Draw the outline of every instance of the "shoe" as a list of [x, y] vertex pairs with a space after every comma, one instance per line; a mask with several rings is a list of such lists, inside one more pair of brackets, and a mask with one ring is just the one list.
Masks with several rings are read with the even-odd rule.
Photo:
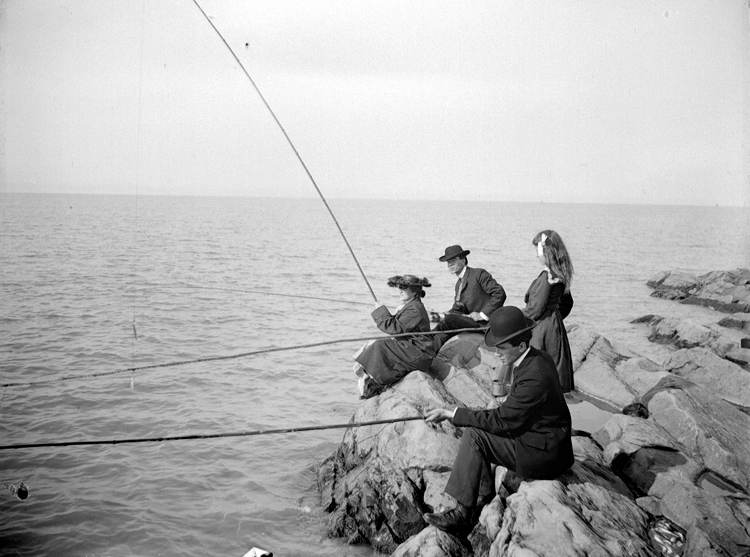
[[441, 513], [427, 513], [423, 515], [424, 520], [429, 524], [449, 534], [460, 537], [465, 537], [469, 535], [474, 527], [470, 517], [470, 510], [464, 506], [459, 504], [457, 507]]
[[370, 377], [366, 375], [364, 382], [363, 392], [361, 396], [360, 395], [360, 400], [365, 400], [381, 394], [387, 387], [376, 382]]

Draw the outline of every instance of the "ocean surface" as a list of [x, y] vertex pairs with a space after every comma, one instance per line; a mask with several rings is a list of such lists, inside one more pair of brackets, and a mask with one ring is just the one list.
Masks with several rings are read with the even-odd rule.
[[[358, 406], [351, 356], [362, 342], [351, 342], [64, 381], [65, 376], [99, 374], [138, 367], [380, 334], [370, 316], [374, 299], [321, 199], [282, 199], [0, 194], [0, 383], [55, 381], [0, 389], [0, 444], [209, 434], [346, 423]], [[0, 450], [0, 555], [113, 556], [241, 556], [255, 545], [278, 556], [372, 556], [371, 548], [328, 538], [315, 484], [317, 465], [337, 448], [343, 429], [312, 432], [149, 443]], [[446, 246], [457, 243], [470, 250], [469, 265], [488, 269], [509, 293], [508, 304], [522, 305], [523, 294], [540, 269], [530, 240], [540, 229], [553, 228], [563, 236], [575, 264], [574, 309], [567, 321], [589, 327], [658, 361], [666, 356], [666, 348], [647, 343], [645, 328], [629, 321], [647, 313], [687, 317], [709, 324], [719, 319], [713, 311], [652, 298], [646, 280], [661, 270], [681, 269], [698, 273], [750, 266], [750, 212], [749, 208], [342, 200], [328, 200], [378, 299], [394, 308], [397, 297], [385, 284], [390, 275], [410, 273], [428, 277], [433, 285], [424, 301], [429, 310], [449, 308], [455, 279], [438, 259]], [[7, 486], [26, 483], [30, 496], [20, 501]]]

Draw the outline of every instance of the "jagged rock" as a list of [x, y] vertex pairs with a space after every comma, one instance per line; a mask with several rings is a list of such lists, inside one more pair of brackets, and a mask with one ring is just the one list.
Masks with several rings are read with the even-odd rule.
[[702, 464], [687, 456], [683, 452], [662, 447], [652, 447], [646, 446], [629, 453], [620, 453], [612, 460], [612, 468], [637, 495], [655, 497], [658, 501], [676, 485], [691, 484], [695, 481], [702, 469]]
[[681, 444], [685, 453], [703, 464], [708, 468], [747, 490], [750, 484], [750, 416], [705, 389], [695, 385], [686, 385], [680, 388], [669, 388], [655, 392], [648, 402], [648, 408], [652, 419]]
[[712, 495], [694, 485], [681, 484], [675, 486], [661, 498], [660, 507], [664, 515], [678, 525], [688, 531], [687, 539], [688, 555], [746, 555], [750, 544], [750, 536], [747, 529], [750, 524], [750, 496], [720, 496]]
[[746, 313], [735, 313], [731, 315], [722, 319], [718, 323], [719, 325], [724, 327], [737, 329], [746, 331], [750, 331], [750, 314]]
[[676, 451], [681, 448], [678, 442], [673, 438], [660, 426], [654, 421], [619, 414], [615, 414], [593, 435], [594, 440], [604, 448], [603, 457], [606, 464], [611, 466], [613, 461], [622, 454], [629, 455], [644, 447], [661, 447]]
[[496, 360], [488, 359], [492, 353], [486, 350], [479, 352], [479, 347], [484, 345], [484, 333], [465, 332], [450, 338], [442, 347], [431, 365], [431, 372], [433, 376], [442, 381], [446, 378], [453, 368], [469, 369], [479, 366], [484, 362], [485, 367], [492, 369], [500, 363]]
[[391, 557], [468, 557], [473, 555], [472, 548], [457, 538], [445, 533], [434, 527], [431, 526], [426, 528], [397, 547]]
[[596, 342], [601, 336], [577, 324], [574, 324], [567, 328], [571, 352], [574, 372], [578, 370]]
[[654, 289], [652, 296], [678, 300], [684, 303], [707, 306], [720, 311], [729, 313], [742, 312], [750, 312], [750, 269], [737, 269], [732, 271], [714, 271], [703, 275], [697, 276], [681, 271], [669, 271], [661, 272], [654, 276], [646, 283]]
[[[391, 552], [401, 543], [424, 528], [422, 513], [449, 502], [442, 493], [457, 450], [460, 432], [447, 421], [437, 425], [416, 420], [383, 425], [370, 426], [348, 429], [336, 453], [321, 466], [318, 481], [324, 508], [330, 512], [328, 532], [331, 537], [345, 537], [351, 543], [369, 543], [382, 552]], [[446, 390], [442, 383], [421, 372], [414, 371], [392, 389], [364, 402], [353, 417], [354, 423], [419, 415], [425, 407], [461, 405]]]
[[[369, 543], [379, 551], [409, 557], [462, 557], [473, 553], [476, 557], [571, 555], [658, 555], [649, 538], [649, 524], [661, 514], [686, 531], [685, 557], [732, 555], [749, 547], [750, 505], [747, 495], [718, 496], [702, 489], [698, 478], [708, 469], [747, 492], [750, 480], [750, 417], [712, 392], [740, 405], [750, 391], [742, 378], [749, 372], [710, 352], [703, 344], [722, 351], [722, 335], [712, 329], [651, 316], [643, 319], [656, 325], [663, 340], [687, 347], [675, 352], [663, 367], [576, 324], [568, 328], [578, 391], [621, 407], [635, 403], [648, 410], [648, 419], [616, 414], [592, 438], [573, 437], [576, 464], [557, 481], [527, 481], [499, 466], [494, 477], [497, 496], [484, 508], [467, 544], [423, 523], [422, 512], [453, 506], [453, 501], [443, 493], [459, 443], [460, 432], [447, 421], [434, 426], [418, 420], [348, 430], [337, 452], [320, 467], [319, 482], [323, 506], [330, 512], [329, 535], [343, 537], [351, 543]], [[496, 354], [484, 347], [479, 333], [463, 333], [447, 342], [431, 375], [413, 372], [393, 388], [363, 403], [353, 418], [356, 422], [417, 415], [426, 407], [466, 405], [477, 409], [496, 405], [490, 385], [500, 370]], [[668, 285], [688, 284], [686, 277], [668, 276]]]
[[[668, 373], [654, 362], [642, 357], [637, 357], [630, 351], [620, 352], [605, 338], [597, 335], [595, 341], [591, 344], [592, 334], [582, 328], [571, 328], [570, 336], [571, 350], [575, 347], [582, 362], [575, 371], [576, 389], [596, 399], [602, 400], [621, 408], [638, 401], [640, 397], [655, 385]], [[584, 346], [588, 346], [588, 350], [585, 354], [579, 349]]]
[[586, 463], [576, 463], [565, 481], [544, 481], [524, 482], [516, 493], [508, 497], [501, 530], [491, 545], [490, 555], [517, 556], [531, 557], [588, 555], [593, 556], [650, 556], [654, 554], [648, 540], [648, 515], [638, 507], [625, 487], [626, 494], [604, 482], [591, 482], [591, 466]]
[[650, 327], [649, 341], [664, 344], [669, 344], [679, 348], [690, 348], [701, 346], [709, 348], [722, 357], [736, 347], [736, 342], [716, 331], [688, 319], [680, 319], [666, 318], [656, 315], [648, 315], [633, 321], [633, 323], [648, 323]]
[[745, 408], [750, 408], [750, 373], [738, 365], [720, 357], [704, 347], [679, 350], [673, 353], [664, 365], [666, 369], [677, 375], [706, 388], [727, 401]]

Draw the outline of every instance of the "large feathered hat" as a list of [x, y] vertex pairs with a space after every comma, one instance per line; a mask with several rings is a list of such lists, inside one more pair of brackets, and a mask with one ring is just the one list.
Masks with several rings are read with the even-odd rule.
[[427, 287], [431, 286], [427, 278], [420, 278], [414, 275], [399, 275], [388, 278], [387, 285], [391, 287], [413, 287], [411, 286]]

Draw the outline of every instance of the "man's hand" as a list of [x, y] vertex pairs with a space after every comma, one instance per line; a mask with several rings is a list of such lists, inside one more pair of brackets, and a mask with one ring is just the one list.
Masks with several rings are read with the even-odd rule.
[[443, 421], [447, 419], [452, 419], [453, 414], [453, 410], [444, 409], [440, 408], [441, 409], [432, 409], [428, 410], [424, 417], [425, 421], [433, 423], [438, 423]]
[[436, 323], [440, 322], [441, 318], [440, 314], [436, 312], [429, 312], [429, 318], [432, 323]]
[[475, 321], [480, 321], [485, 320], [480, 312], [471, 312], [469, 315], [470, 318]]

